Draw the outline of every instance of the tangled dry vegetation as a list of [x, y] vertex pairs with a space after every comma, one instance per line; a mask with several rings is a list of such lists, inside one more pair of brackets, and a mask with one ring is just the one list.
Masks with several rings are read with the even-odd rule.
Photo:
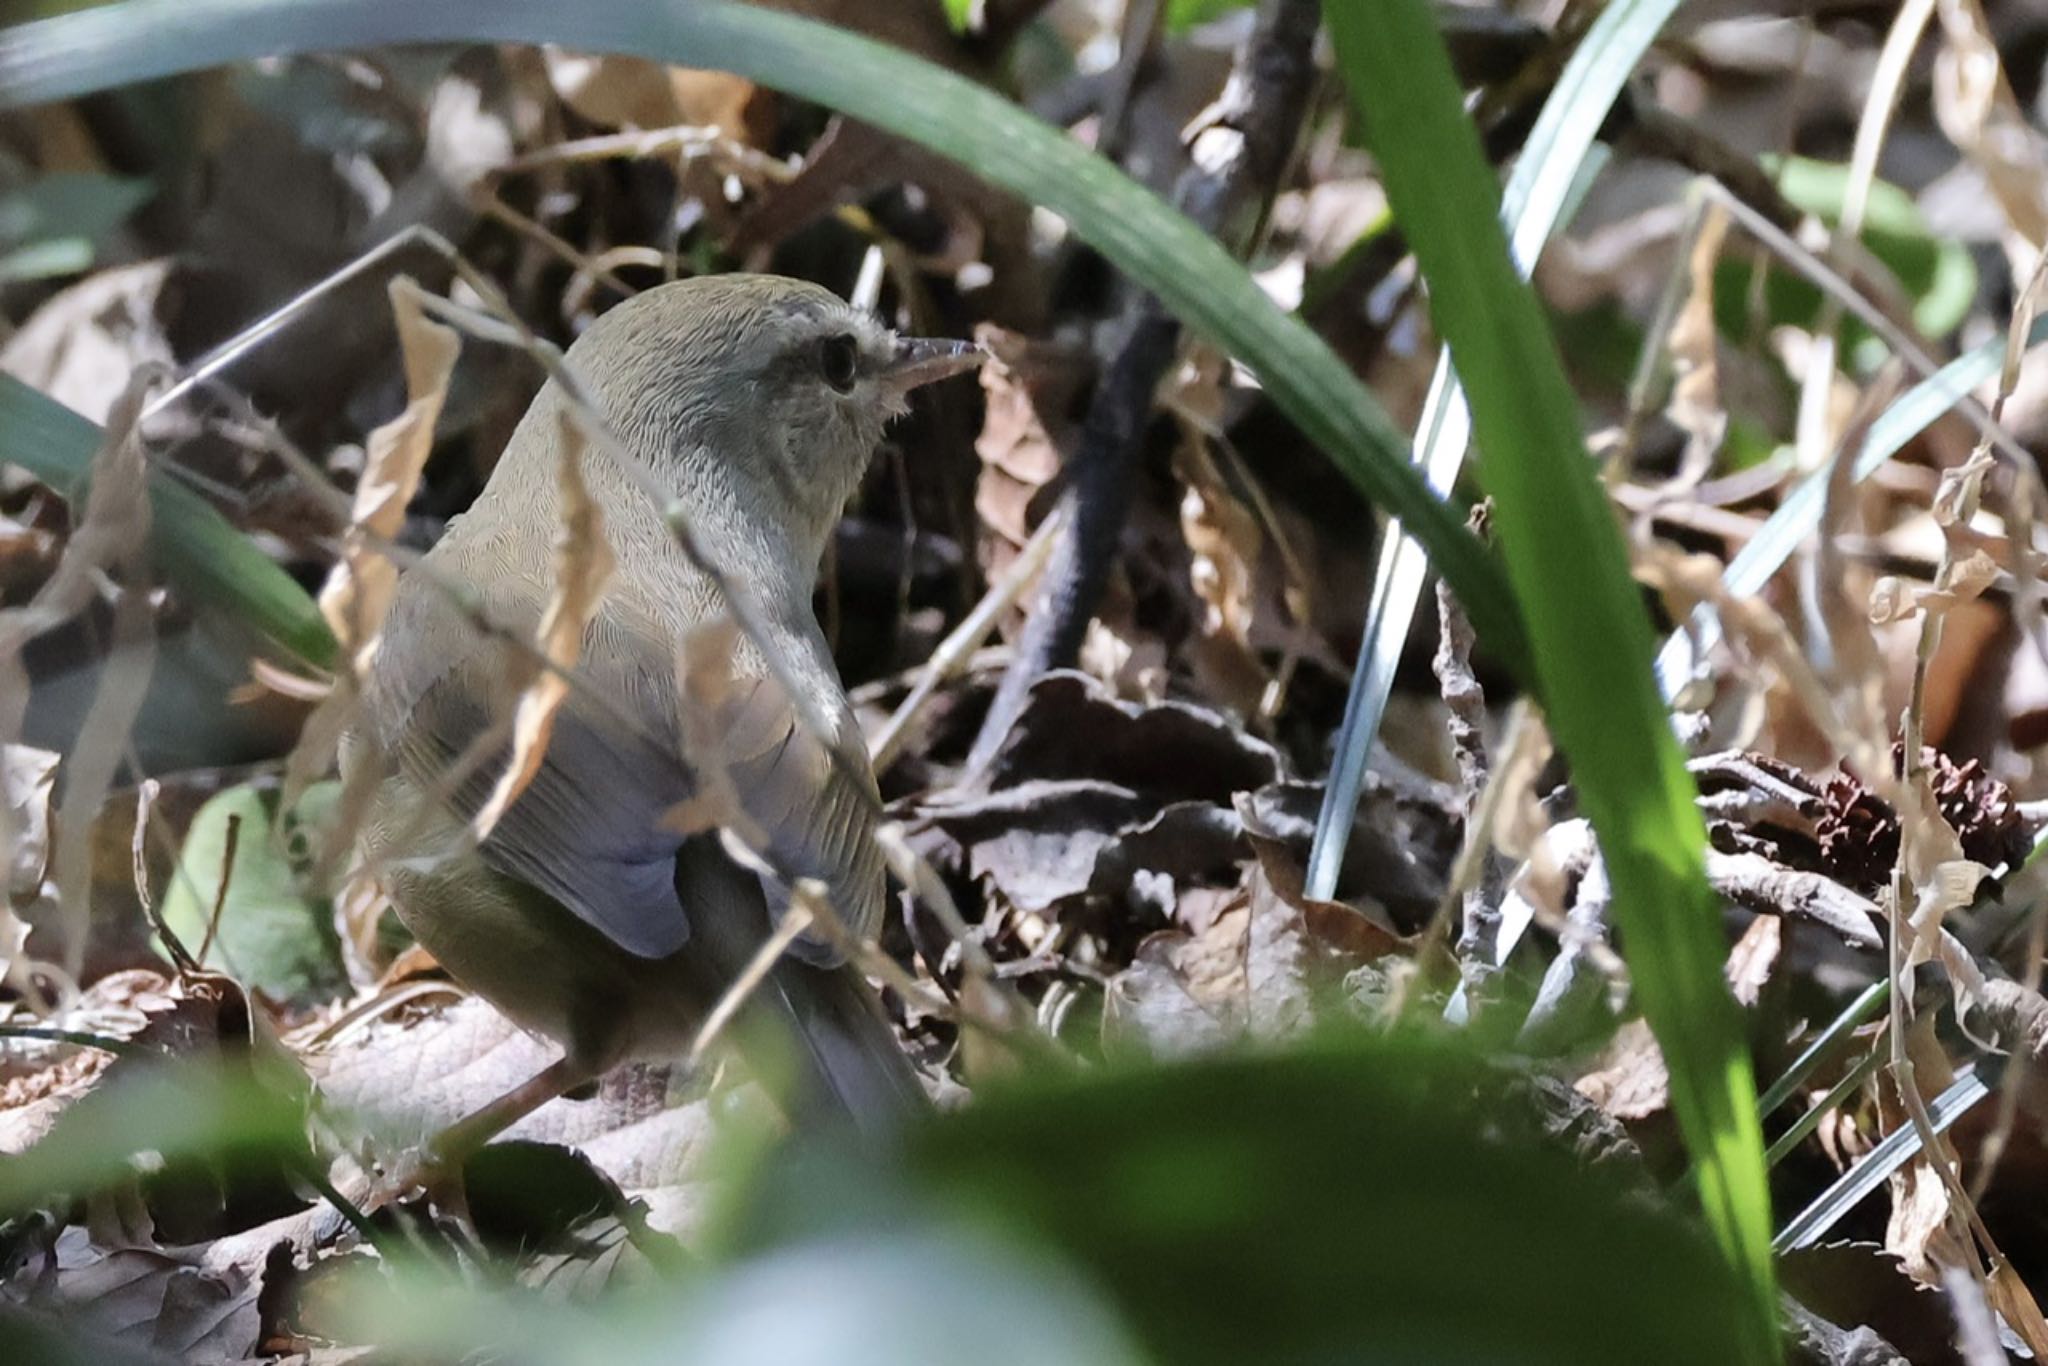
[[[0, 116], [0, 368], [106, 428], [89, 498], [0, 466], [0, 685], [9, 899], [0, 904], [0, 1154], [92, 1153], [150, 1117], [185, 1129], [91, 1195], [0, 1208], [0, 1322], [61, 1327], [94, 1360], [382, 1360], [391, 1340], [459, 1356], [430, 1324], [344, 1311], [397, 1250], [583, 1306], [704, 1256], [736, 1158], [773, 1120], [732, 1069], [631, 1067], [534, 1115], [469, 1171], [466, 1211], [364, 1185], [362, 1172], [535, 1072], [548, 1052], [446, 978], [375, 897], [336, 879], [354, 810], [329, 770], [391, 579], [472, 497], [561, 347], [619, 298], [678, 275], [746, 267], [812, 278], [920, 334], [976, 337], [991, 353], [978, 391], [929, 392], [897, 426], [835, 536], [817, 598], [887, 800], [893, 912], [864, 958], [932, 1091], [948, 1108], [1008, 1079], [1299, 1041], [1324, 1028], [1463, 1027], [1489, 1051], [1487, 1080], [1447, 1072], [1502, 1132], [1563, 1144], [1607, 1186], [1655, 1204], [1686, 1169], [1660, 1050], [1631, 1005], [1601, 854], [1559, 757], [1450, 594], [1426, 600], [1400, 662], [1333, 895], [1310, 896], [1309, 856], [1375, 570], [1374, 512], [1226, 356], [1190, 336], [1052, 220], [915, 146], [721, 73], [504, 45], [280, 59]], [[2042, 886], [2026, 863], [2048, 821], [2048, 633], [2040, 614], [2037, 464], [2048, 430], [2048, 372], [2033, 344], [2048, 233], [2047, 16], [2023, 0], [1702, 7], [1667, 29], [1601, 134], [1613, 150], [1535, 273], [1642, 584], [1678, 640], [1668, 668], [1726, 912], [1727, 972], [1766, 1097], [1786, 1313], [1809, 1360], [1989, 1361], [2048, 1353]], [[1232, 4], [985, 1], [961, 34], [936, 0], [796, 5], [1008, 90], [1203, 221], [1412, 425], [1437, 360], [1425, 298], [1334, 78], [1233, 69], [1256, 16]], [[294, 660], [248, 620], [152, 566], [148, 470], [173, 477], [318, 599], [343, 654]], [[1440, 17], [1490, 154], [1511, 161], [1593, 6], [1447, 7]], [[609, 568], [601, 540], [568, 534], [559, 550], [556, 621], [578, 622]], [[514, 725], [537, 744], [575, 640], [534, 641]], [[167, 1055], [249, 1063], [214, 1091], [137, 1091]], [[1977, 357], [1946, 390], [1922, 382], [1951, 357]], [[1921, 967], [1886, 1001], [1887, 952]], [[219, 351], [287, 300], [288, 317]]]

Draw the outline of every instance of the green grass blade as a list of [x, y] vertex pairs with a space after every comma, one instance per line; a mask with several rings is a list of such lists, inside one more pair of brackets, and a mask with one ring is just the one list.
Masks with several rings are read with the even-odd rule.
[[[1903, 1121], [1859, 1159], [1779, 1233], [1773, 1245], [1777, 1251], [1790, 1252], [1815, 1245], [1823, 1239], [1845, 1215], [1922, 1149], [1919, 1133], [1911, 1121]], [[1974, 1069], [1962, 1074], [1927, 1107], [1930, 1126], [1936, 1135], [1945, 1133], [1955, 1122], [1991, 1093], [1987, 1084]]]
[[1523, 632], [1498, 561], [1464, 530], [1459, 513], [1433, 494], [1407, 460], [1407, 443], [1365, 387], [1306, 325], [1271, 303], [1240, 264], [1183, 216], [1067, 136], [977, 84], [893, 48], [813, 21], [732, 0], [579, 0], [454, 0], [398, 5], [382, 0], [129, 0], [0, 32], [0, 108], [73, 97], [115, 86], [267, 55], [412, 43], [473, 41], [543, 43], [727, 70], [903, 135], [1064, 218], [1075, 233], [1254, 373], [1280, 408], [1377, 504], [1400, 518], [1457, 590], [1493, 653], [1526, 675]]
[[[1594, 138], [1636, 66], [1679, 0], [1615, 0], [1596, 19], [1565, 66], [1530, 132], [1502, 194], [1502, 215], [1517, 268], [1526, 277], [1564, 216], [1575, 187], [1582, 191]], [[1333, 897], [1367, 764], [1426, 576], [1425, 550], [1395, 522], [1383, 542], [1331, 776], [1327, 784], [1307, 872], [1307, 893], [1320, 898]], [[1457, 482], [1469, 443], [1471, 417], [1447, 353], [1441, 356], [1417, 428], [1415, 461], [1433, 489], [1446, 494]]]
[[[334, 663], [335, 643], [311, 596], [198, 495], [160, 475], [152, 475], [151, 555], [155, 567], [194, 601], [228, 610], [298, 661], [322, 668]], [[0, 461], [19, 466], [67, 497], [77, 497], [105, 432], [96, 424], [11, 376], [0, 375]]]
[[1860, 1027], [1880, 1012], [1889, 1001], [1889, 979], [1885, 978], [1869, 985], [1834, 1017], [1759, 1100], [1758, 1107], [1760, 1115], [1768, 1116], [1784, 1105], [1822, 1063]]
[[1418, 257], [1436, 321], [1463, 378], [1509, 574], [1529, 630], [1539, 693], [1607, 862], [1637, 999], [1665, 1054], [1675, 1112], [1696, 1158], [1695, 1171], [1705, 1216], [1750, 1290], [1750, 1359], [1776, 1360], [1775, 1297], [1764, 1148], [1740, 1017], [1721, 975], [1726, 952], [1718, 905], [1703, 876], [1704, 825], [1650, 668], [1654, 641], [1612, 512], [1585, 451], [1576, 403], [1535, 295], [1516, 273], [1499, 223], [1497, 187], [1463, 107], [1449, 62], [1423, 0], [1352, 1], [1327, 11], [1342, 69], [1362, 111], [1392, 207]]

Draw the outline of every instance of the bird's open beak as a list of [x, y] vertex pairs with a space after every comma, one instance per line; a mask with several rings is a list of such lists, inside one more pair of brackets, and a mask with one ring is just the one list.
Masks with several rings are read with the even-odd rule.
[[975, 343], [951, 339], [899, 338], [896, 343], [895, 354], [880, 378], [884, 387], [899, 396], [926, 384], [943, 379], [976, 367], [986, 359], [987, 353]]

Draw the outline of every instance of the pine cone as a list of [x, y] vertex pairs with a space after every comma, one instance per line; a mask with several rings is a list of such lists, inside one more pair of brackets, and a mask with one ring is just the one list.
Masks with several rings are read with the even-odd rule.
[[[1957, 832], [1965, 857], [1994, 869], [2023, 860], [2032, 845], [2007, 786], [1985, 773], [1978, 759], [1960, 765], [1928, 746], [1922, 760], [1941, 814]], [[1823, 859], [1832, 877], [1859, 890], [1873, 891], [1885, 884], [1899, 856], [1900, 828], [1896, 812], [1846, 769], [1831, 778], [1824, 793], [1824, 810], [1815, 824]], [[1903, 773], [1903, 745], [1893, 746], [1894, 774]]]
[[1816, 833], [1826, 871], [1836, 880], [1860, 891], [1871, 892], [1884, 885], [1896, 864], [1900, 845], [1900, 828], [1895, 811], [1845, 769], [1831, 777], [1823, 794], [1824, 809], [1816, 821]]
[[2017, 864], [2029, 854], [2032, 844], [2007, 786], [1984, 772], [1980, 760], [1973, 759], [1960, 766], [1930, 747], [1925, 752], [1929, 777], [1941, 813], [1958, 834], [1966, 858], [1996, 869], [2008, 863]]

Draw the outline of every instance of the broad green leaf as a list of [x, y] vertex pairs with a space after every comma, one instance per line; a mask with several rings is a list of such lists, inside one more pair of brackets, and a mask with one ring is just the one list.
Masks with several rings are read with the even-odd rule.
[[0, 243], [14, 244], [38, 239], [77, 236], [96, 239], [115, 228], [154, 194], [154, 186], [148, 180], [94, 173], [73, 172], [43, 175], [0, 193]]
[[[153, 513], [151, 552], [155, 567], [196, 601], [231, 610], [297, 660], [317, 667], [332, 663], [336, 646], [315, 604], [305, 590], [192, 491], [159, 474], [152, 477]], [[8, 375], [0, 375], [0, 460], [20, 467], [74, 500], [84, 492], [82, 481], [105, 434], [96, 424]]]
[[[324, 1001], [347, 987], [347, 978], [328, 900], [306, 894], [286, 851], [286, 836], [299, 820], [274, 821], [275, 791], [242, 784], [215, 794], [198, 810], [187, 832], [163, 909], [166, 923], [195, 956], [208, 944], [203, 964], [279, 1001], [309, 1003]], [[238, 827], [231, 866], [226, 858], [230, 822]], [[316, 788], [320, 805], [331, 805], [332, 787]], [[214, 912], [225, 871], [227, 891], [216, 922]], [[295, 817], [320, 814], [302, 809]]]
[[1317, 1363], [1723, 1363], [1741, 1358], [1745, 1293], [1694, 1216], [1654, 1207], [1622, 1172], [1592, 1171], [1539, 1135], [1529, 1100], [1457, 1045], [1405, 1034], [1321, 1041], [1293, 1050], [1165, 1066], [1110, 1067], [1080, 1078], [985, 1086], [973, 1106], [920, 1127], [882, 1174], [770, 1166], [753, 1216], [773, 1245], [832, 1236], [855, 1241], [900, 1219], [901, 1199], [849, 1225], [842, 1211], [873, 1204], [872, 1191], [905, 1185], [920, 1208], [1084, 1270], [1157, 1361], [1199, 1366], [1260, 1362]]
[[[1912, 301], [1914, 328], [1928, 337], [1944, 337], [1963, 321], [1976, 294], [1977, 272], [1964, 243], [1934, 237], [1910, 194], [1890, 182], [1879, 180], [1870, 184], [1861, 235], [1861, 244], [1891, 270]], [[1768, 157], [1764, 162], [1787, 201], [1831, 226], [1838, 225], [1849, 178], [1848, 165], [1795, 157]], [[1776, 293], [1772, 321], [1808, 322], [1819, 312], [1821, 304], [1818, 288], [1786, 271], [1773, 269], [1770, 282]], [[1741, 294], [1727, 299], [1717, 279], [1716, 302], [1724, 317]], [[1740, 290], [1748, 289], [1748, 264], [1729, 263], [1739, 267]]]
[[259, 56], [393, 44], [476, 41], [543, 43], [725, 70], [837, 109], [924, 145], [1067, 220], [1074, 232], [1254, 372], [1275, 402], [1369, 498], [1401, 518], [1456, 589], [1493, 653], [1518, 671], [1527, 664], [1521, 625], [1498, 562], [1463, 529], [1461, 515], [1431, 492], [1407, 462], [1407, 444], [1365, 387], [1304, 323], [1279, 309], [1222, 247], [1155, 196], [1060, 132], [973, 82], [885, 45], [796, 16], [729, 0], [657, 5], [635, 0], [444, 0], [431, 4], [392, 5], [380, 0], [130, 0], [95, 10], [0, 31], [0, 107], [52, 100]]
[[92, 267], [99, 242], [155, 192], [149, 180], [92, 173], [58, 173], [35, 178], [0, 190], [0, 284], [53, 278], [79, 273]]
[[1753, 1081], [1738, 1012], [1721, 976], [1726, 952], [1719, 905], [1703, 877], [1704, 826], [1650, 669], [1653, 638], [1616, 524], [1585, 449], [1577, 407], [1535, 295], [1516, 273], [1499, 222], [1498, 191], [1423, 0], [1333, 5], [1328, 15], [1344, 75], [1364, 116], [1392, 206], [1419, 261], [1435, 319], [1465, 386], [1501, 545], [1531, 639], [1538, 696], [1572, 770], [1579, 798], [1600, 837], [1636, 998], [1665, 1055], [1674, 1108], [1691, 1149], [1704, 1213], [1746, 1286], [1748, 1304], [1739, 1326], [1746, 1361], [1777, 1359], [1769, 1197]]
[[0, 284], [48, 279], [81, 273], [89, 269], [94, 259], [93, 243], [85, 239], [76, 237], [44, 240], [9, 251], [0, 252]]

